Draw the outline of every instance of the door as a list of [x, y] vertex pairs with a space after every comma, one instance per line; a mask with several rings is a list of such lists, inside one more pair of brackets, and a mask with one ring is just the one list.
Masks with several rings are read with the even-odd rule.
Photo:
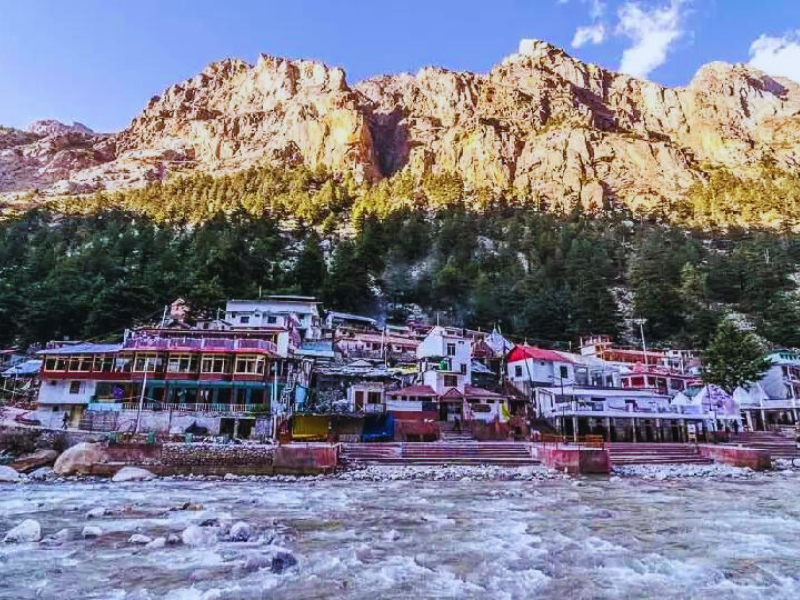
[[355, 407], [355, 411], [362, 411], [364, 406], [364, 391], [355, 391], [354, 395]]

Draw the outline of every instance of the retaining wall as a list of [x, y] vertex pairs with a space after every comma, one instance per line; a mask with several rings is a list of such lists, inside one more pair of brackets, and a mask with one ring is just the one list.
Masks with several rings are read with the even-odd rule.
[[594, 448], [572, 448], [563, 446], [547, 445], [539, 445], [537, 449], [538, 457], [545, 466], [561, 471], [565, 470], [571, 474], [609, 474], [611, 469], [608, 449]]
[[702, 456], [713, 459], [715, 462], [738, 467], [748, 467], [754, 470], [766, 470], [771, 469], [771, 457], [768, 451], [752, 448], [737, 446], [702, 444], [698, 444], [698, 450]]

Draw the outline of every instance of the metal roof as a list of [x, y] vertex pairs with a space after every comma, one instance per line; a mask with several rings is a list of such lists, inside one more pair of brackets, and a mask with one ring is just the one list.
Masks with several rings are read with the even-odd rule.
[[91, 354], [114, 353], [119, 351], [123, 348], [123, 344], [107, 344], [85, 343], [76, 344], [54, 349], [48, 349], [37, 352], [38, 355], [60, 355], [83, 354]]

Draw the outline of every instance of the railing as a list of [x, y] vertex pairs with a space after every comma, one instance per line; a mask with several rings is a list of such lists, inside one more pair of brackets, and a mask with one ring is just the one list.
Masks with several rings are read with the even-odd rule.
[[[165, 411], [172, 410], [190, 412], [240, 413], [255, 412], [263, 411], [264, 404], [227, 404], [205, 403], [166, 403], [152, 402], [148, 401], [143, 403], [142, 408], [148, 411]], [[126, 402], [122, 404], [122, 410], [139, 410], [139, 402]]]
[[125, 349], [139, 350], [214, 351], [255, 350], [277, 353], [277, 345], [269, 340], [255, 339], [205, 338], [129, 338], [124, 345]]

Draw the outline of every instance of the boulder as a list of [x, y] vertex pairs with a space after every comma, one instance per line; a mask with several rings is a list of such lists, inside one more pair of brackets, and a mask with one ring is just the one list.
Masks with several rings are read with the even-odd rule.
[[167, 544], [170, 545], [176, 545], [182, 542], [181, 537], [175, 534], [170, 534], [167, 539]]
[[184, 545], [196, 547], [209, 546], [213, 545], [217, 542], [217, 537], [216, 533], [213, 529], [201, 527], [196, 525], [191, 525], [184, 530], [181, 536], [182, 541]]
[[13, 462], [10, 466], [19, 472], [24, 473], [28, 473], [38, 468], [53, 464], [59, 455], [57, 451], [49, 449], [40, 449], [33, 453], [24, 456]]
[[55, 478], [54, 470], [50, 467], [40, 467], [35, 470], [29, 474], [30, 479], [36, 481], [46, 481]]
[[251, 535], [251, 529], [249, 525], [245, 522], [240, 521], [234, 524], [231, 528], [229, 536], [232, 541], [240, 542], [244, 542], [248, 541]]
[[148, 545], [153, 541], [152, 538], [142, 534], [134, 534], [128, 539], [128, 543], [131, 544]]
[[86, 515], [86, 519], [93, 519], [100, 518], [106, 515], [109, 512], [103, 507], [98, 507], [89, 511]]
[[14, 483], [20, 480], [20, 475], [17, 471], [10, 467], [2, 465], [0, 465], [0, 483]]
[[124, 467], [113, 476], [112, 481], [118, 483], [122, 482], [141, 481], [147, 481], [155, 478], [155, 475], [146, 469], [135, 467]]
[[285, 552], [278, 552], [273, 558], [271, 564], [271, 570], [273, 573], [280, 574], [291, 568], [297, 564], [297, 560], [291, 553]]
[[102, 535], [102, 531], [99, 527], [93, 526], [86, 526], [82, 531], [82, 537], [85, 539], [94, 539], [99, 537]]
[[7, 533], [3, 541], [6, 543], [15, 543], [38, 542], [42, 537], [40, 524], [36, 520], [26, 519]]
[[63, 476], [80, 474], [81, 475], [91, 474], [94, 466], [108, 461], [108, 456], [104, 446], [96, 443], [81, 443], [69, 448], [59, 456], [54, 465], [54, 472], [58, 475]]
[[145, 550], [154, 550], [164, 548], [167, 542], [166, 537], [159, 537], [154, 539], [145, 545]]

